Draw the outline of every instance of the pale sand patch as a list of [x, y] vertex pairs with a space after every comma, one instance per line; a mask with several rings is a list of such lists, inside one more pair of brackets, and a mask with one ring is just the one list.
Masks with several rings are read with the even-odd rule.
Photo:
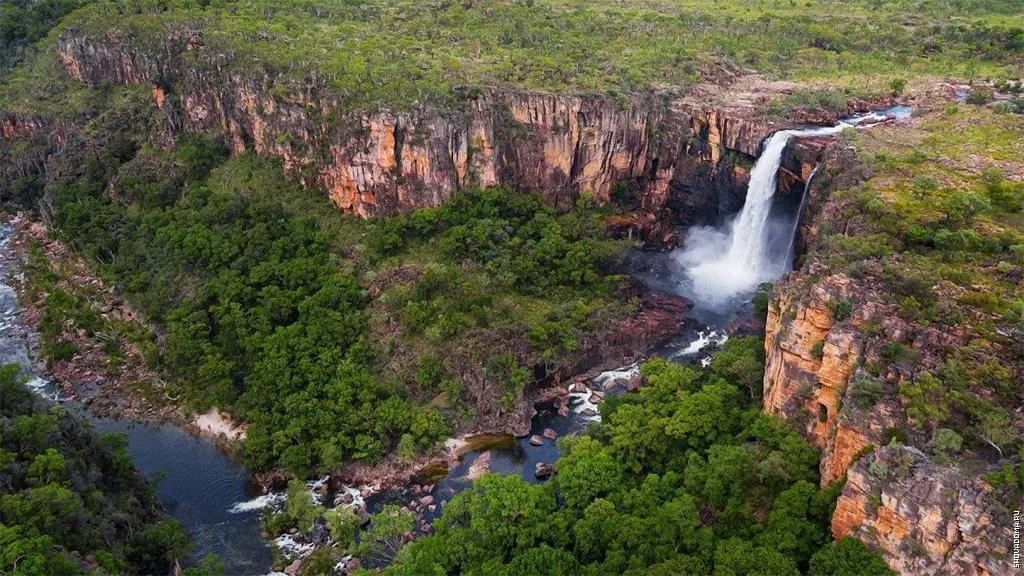
[[207, 436], [218, 437], [222, 435], [231, 441], [245, 439], [246, 435], [246, 430], [244, 425], [235, 425], [228, 416], [220, 414], [218, 410], [214, 408], [207, 412], [196, 417], [194, 424], [201, 435]]

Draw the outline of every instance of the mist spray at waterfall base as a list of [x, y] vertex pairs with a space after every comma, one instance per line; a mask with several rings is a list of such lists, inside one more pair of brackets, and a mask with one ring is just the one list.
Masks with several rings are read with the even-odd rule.
[[810, 137], [836, 134], [867, 119], [880, 119], [885, 117], [873, 114], [840, 123], [836, 126], [801, 130], [788, 130], [776, 132], [765, 142], [763, 151], [752, 170], [745, 203], [741, 211], [722, 227], [693, 227], [687, 232], [682, 248], [672, 252], [673, 262], [682, 269], [681, 290], [705, 313], [726, 315], [739, 304], [748, 300], [759, 284], [774, 281], [791, 268], [793, 256], [792, 245], [800, 214], [776, 215], [771, 212], [777, 184], [777, 175], [785, 148], [793, 136]]

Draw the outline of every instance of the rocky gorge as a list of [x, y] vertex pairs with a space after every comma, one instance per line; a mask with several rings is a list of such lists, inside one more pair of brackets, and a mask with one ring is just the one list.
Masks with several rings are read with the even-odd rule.
[[[224, 135], [233, 153], [249, 150], [282, 159], [284, 171], [310, 188], [326, 191], [339, 210], [371, 217], [438, 205], [462, 187], [506, 184], [518, 190], [541, 190], [549, 203], [564, 207], [585, 192], [607, 203], [618, 185], [634, 184], [637, 209], [660, 219], [672, 213], [683, 223], [705, 221], [734, 212], [741, 205], [749, 162], [758, 155], [761, 142], [774, 131], [808, 122], [831, 123], [842, 113], [799, 110], [777, 121], [763, 117], [756, 106], [795, 88], [791, 83], [767, 83], [752, 77], [736, 85], [721, 104], [721, 88], [711, 85], [696, 86], [679, 95], [665, 92], [625, 100], [601, 96], [574, 96], [493, 89], [460, 92], [451, 107], [425, 106], [406, 111], [387, 110], [371, 113], [348, 111], [322, 78], [311, 76], [302, 84], [267, 69], [243, 76], [233, 71], [225, 55], [205, 47], [201, 32], [184, 30], [169, 33], [161, 45], [143, 51], [131, 37], [98, 37], [68, 29], [57, 44], [59, 58], [73, 77], [89, 85], [124, 84], [151, 86], [154, 104], [165, 113], [166, 138], [180, 131], [204, 132], [212, 129]], [[796, 140], [786, 151], [779, 188], [802, 187], [822, 152], [821, 142]], [[20, 133], [42, 128], [27, 119], [5, 122]], [[880, 105], [885, 101], [851, 101], [846, 114]]]
[[[747, 78], [736, 83], [727, 95], [717, 86], [701, 85], [679, 93], [654, 93], [624, 100], [605, 96], [566, 95], [488, 88], [466, 92], [449, 108], [425, 107], [408, 110], [348, 111], [320, 77], [297, 83], [265, 69], [243, 75], [224, 61], [224, 54], [206, 49], [201, 31], [177, 30], [146, 50], [131, 38], [85, 34], [70, 28], [63, 32], [55, 48], [69, 75], [89, 86], [134, 85], [150, 90], [164, 126], [153, 140], [171, 142], [181, 134], [217, 132], [235, 155], [248, 151], [280, 159], [284, 172], [310, 190], [325, 192], [338, 210], [371, 218], [438, 206], [462, 188], [503, 184], [518, 190], [541, 190], [546, 203], [565, 209], [584, 193], [626, 209], [608, 220], [623, 236], [635, 234], [660, 247], [676, 243], [676, 226], [718, 221], [742, 207], [751, 164], [759, 155], [762, 142], [775, 131], [809, 123], [832, 123], [836, 112], [798, 110], [774, 120], [760, 113], [760, 103], [793, 90], [792, 85]], [[938, 461], [919, 449], [930, 439], [912, 436], [892, 446], [893, 430], [907, 428], [908, 418], [898, 390], [919, 372], [937, 368], [945, 351], [968, 345], [964, 334], [901, 320], [898, 308], [868, 281], [829, 268], [812, 257], [774, 288], [767, 312], [763, 409], [791, 421], [821, 450], [821, 485], [846, 479], [831, 523], [834, 537], [853, 535], [882, 551], [890, 567], [900, 573], [1009, 574], [1007, 506], [980, 476]], [[824, 222], [833, 229], [842, 219], [844, 200], [832, 196], [868, 178], [854, 152], [838, 139], [795, 139], [784, 151], [778, 181], [779, 195], [808, 194], [797, 239], [800, 254], [812, 253], [825, 242]], [[640, 358], [679, 333], [690, 307], [686, 301], [637, 289], [641, 310], [606, 340], [578, 353], [578, 363], [544, 382], [568, 386], [568, 380]], [[76, 127], [63, 121], [0, 111], [0, 136], [10, 141], [44, 140], [52, 153], [68, 142]], [[517, 414], [500, 414], [483, 429], [529, 433], [532, 404], [545, 390], [539, 385]], [[882, 381], [880, 399], [867, 409], [858, 405], [850, 384], [862, 378]], [[904, 342], [919, 354], [911, 366], [888, 359], [883, 347], [890, 341]], [[17, 164], [20, 171], [40, 170], [46, 159], [23, 156]], [[847, 112], [866, 110], [887, 100], [850, 102]], [[825, 167], [825, 177], [810, 179], [818, 165]]]

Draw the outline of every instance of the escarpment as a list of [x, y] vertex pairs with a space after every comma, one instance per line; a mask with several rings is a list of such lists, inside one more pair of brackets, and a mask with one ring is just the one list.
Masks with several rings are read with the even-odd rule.
[[[220, 132], [234, 154], [248, 150], [282, 159], [285, 171], [306, 186], [325, 190], [339, 210], [370, 217], [438, 205], [460, 188], [501, 184], [521, 190], [541, 190], [547, 202], [562, 208], [584, 193], [607, 203], [618, 186], [630, 182], [637, 191], [636, 208], [661, 218], [669, 212], [682, 222], [706, 221], [735, 211], [742, 203], [750, 160], [758, 155], [762, 139], [788, 123], [767, 121], [750, 106], [720, 107], [708, 104], [699, 92], [684, 97], [653, 93], [624, 100], [598, 95], [559, 95], [492, 88], [462, 90], [451, 105], [415, 106], [407, 110], [380, 109], [373, 111], [347, 109], [343, 98], [331, 90], [326, 79], [312, 76], [300, 82], [260, 67], [258, 72], [242, 74], [229, 64], [232, 57], [205, 46], [200, 32], [184, 29], [168, 33], [163, 42], [147, 51], [135, 48], [131, 38], [118, 32], [96, 37], [68, 29], [58, 41], [58, 56], [70, 75], [86, 84], [151, 84], [154, 102], [165, 114], [169, 131]], [[820, 145], [797, 141], [786, 155], [779, 187], [801, 187], [821, 155]]]
[[[852, 151], [839, 145], [828, 151], [820, 174], [809, 187], [799, 244], [807, 250], [804, 265], [776, 284], [768, 311], [765, 345], [764, 411], [784, 417], [822, 451], [820, 469], [822, 486], [837, 482], [843, 485], [831, 523], [833, 537], [854, 536], [882, 553], [890, 568], [900, 574], [994, 575], [1012, 573], [1010, 517], [1018, 505], [1006, 487], [989, 485], [984, 474], [1000, 469], [994, 452], [979, 439], [974, 453], [955, 462], [942, 453], [935, 440], [936, 422], [925, 421], [910, 389], [949, 369], [949, 360], [969, 350], [972, 337], [963, 325], [908, 320], [892, 283], [906, 280], [886, 274], [885, 266], [899, 262], [900, 253], [852, 262], [840, 273], [833, 243], [866, 235], [873, 230], [850, 215], [857, 195], [842, 193], [871, 176]], [[949, 399], [936, 396], [922, 400], [947, 414], [935, 420], [967, 421], [944, 404]], [[928, 285], [922, 289], [940, 299], [939, 286]]]
[[[874, 301], [862, 284], [841, 274], [814, 279], [817, 268], [813, 266], [779, 286], [769, 310], [766, 335], [765, 411], [791, 420], [822, 452], [820, 467], [822, 485], [846, 480], [831, 522], [834, 538], [852, 535], [881, 551], [889, 566], [900, 574], [992, 575], [1010, 573], [1010, 560], [1006, 550], [1012, 540], [1008, 518], [1012, 506], [979, 477], [954, 466], [942, 464], [907, 443], [927, 445], [927, 438], [907, 437], [908, 421], [905, 406], [898, 392], [900, 385], [915, 378], [903, 365], [886, 365], [882, 342], [912, 337], [914, 349], [926, 356], [947, 347], [965, 345], [955, 336], [932, 329], [921, 332], [897, 316], [897, 308]], [[844, 317], [841, 302], [855, 302], [852, 317]], [[875, 376], [865, 368], [871, 365], [885, 367]], [[874, 384], [873, 398], [866, 400], [864, 390]], [[809, 290], [801, 285], [812, 281]]]

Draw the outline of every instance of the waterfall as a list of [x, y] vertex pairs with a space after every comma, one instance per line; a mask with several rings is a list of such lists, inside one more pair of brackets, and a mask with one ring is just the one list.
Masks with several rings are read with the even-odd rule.
[[786, 252], [786, 259], [782, 267], [779, 271], [780, 276], [795, 261], [795, 245], [796, 235], [802, 213], [811, 185], [818, 170], [819, 166], [816, 164], [808, 178], [804, 188], [796, 214], [792, 221], [792, 226], [789, 231], [788, 236], [789, 240]]
[[[792, 266], [792, 238], [799, 220], [799, 213], [782, 221], [770, 218], [777, 182], [777, 175], [785, 148], [792, 137], [813, 137], [835, 134], [864, 120], [885, 117], [872, 114], [842, 122], [835, 126], [800, 130], [787, 130], [776, 132], [769, 137], [751, 172], [745, 204], [737, 216], [723, 227], [694, 227], [688, 231], [683, 248], [674, 252], [674, 258], [684, 269], [683, 292], [699, 306], [714, 311], [723, 311], [732, 307], [736, 300], [747, 298], [760, 283], [773, 281]], [[768, 237], [774, 232], [775, 237], [788, 232], [790, 236], [775, 250], [768, 249]]]

